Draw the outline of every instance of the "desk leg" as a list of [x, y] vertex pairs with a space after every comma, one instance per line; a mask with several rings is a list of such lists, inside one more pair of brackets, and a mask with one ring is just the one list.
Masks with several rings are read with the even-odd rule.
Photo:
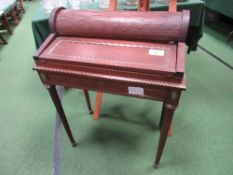
[[93, 114], [93, 109], [92, 111], [91, 104], [88, 90], [84, 89], [83, 91], [85, 96], [88, 108], [90, 114]]
[[163, 105], [163, 109], [161, 118], [162, 120], [160, 125], [161, 125], [160, 137], [158, 146], [157, 151], [155, 163], [155, 167], [158, 167], [162, 154], [164, 148], [171, 124], [173, 116], [174, 113], [177, 106], [179, 102], [181, 92], [175, 92], [175, 91], [170, 93], [166, 104], [165, 102]]
[[70, 128], [65, 115], [62, 105], [60, 100], [56, 89], [55, 86], [51, 85], [49, 85], [45, 87], [47, 88], [52, 99], [58, 113], [62, 122], [66, 132], [71, 142], [73, 147], [75, 147], [77, 145], [75, 140], [74, 139]]
[[[164, 101], [162, 108], [161, 116], [159, 125], [160, 129], [161, 129], [164, 117], [165, 103]], [[168, 136], [172, 136], [173, 133], [172, 128], [172, 122], [169, 128]]]
[[162, 108], [160, 121], [159, 125], [160, 129], [161, 129], [164, 118], [164, 114], [165, 106], [166, 105], [164, 101], [163, 104]]

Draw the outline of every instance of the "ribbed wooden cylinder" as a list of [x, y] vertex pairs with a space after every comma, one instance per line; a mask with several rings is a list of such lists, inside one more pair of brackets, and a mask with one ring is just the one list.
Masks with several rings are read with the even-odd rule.
[[185, 41], [189, 23], [189, 11], [178, 12], [170, 13], [165, 11], [163, 12], [149, 12], [127, 11], [95, 11], [73, 10], [67, 10], [63, 8], [59, 8], [53, 10], [50, 16], [50, 24], [52, 32], [53, 32], [59, 35], [68, 36], [87, 37], [98, 38], [121, 39], [129, 40], [170, 41]]

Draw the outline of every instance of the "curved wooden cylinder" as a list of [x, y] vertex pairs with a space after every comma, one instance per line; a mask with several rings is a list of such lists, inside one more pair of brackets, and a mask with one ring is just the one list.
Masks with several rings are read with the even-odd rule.
[[73, 10], [69, 10], [62, 8], [58, 8], [53, 10], [50, 16], [50, 25], [52, 32], [58, 35], [68, 36], [87, 37], [97, 38], [120, 39], [130, 40], [159, 41], [185, 41], [189, 23], [189, 11], [176, 12], [172, 13], [168, 12], [149, 12], [127, 11], [95, 11]]

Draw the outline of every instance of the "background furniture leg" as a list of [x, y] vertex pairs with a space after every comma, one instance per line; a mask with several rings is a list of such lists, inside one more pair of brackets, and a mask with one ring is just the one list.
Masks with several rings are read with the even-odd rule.
[[12, 34], [12, 31], [9, 25], [7, 18], [5, 14], [3, 14], [1, 18], [3, 26], [5, 27], [9, 34]]
[[88, 108], [90, 114], [93, 114], [93, 109], [92, 111], [91, 104], [88, 90], [84, 89], [83, 91], [85, 96]]
[[101, 107], [102, 98], [103, 94], [102, 92], [97, 92], [96, 95], [95, 106], [94, 110], [93, 119], [98, 120], [99, 118]]
[[17, 18], [15, 9], [13, 9], [12, 11], [11, 9], [10, 16], [11, 16], [13, 20], [15, 25], [17, 25], [19, 22]]
[[227, 42], [230, 42], [231, 39], [233, 39], [233, 31], [229, 33], [227, 38]]
[[139, 0], [138, 3], [138, 11], [149, 11], [150, 9], [150, 0]]
[[71, 130], [66, 118], [62, 105], [60, 100], [56, 89], [54, 85], [49, 85], [45, 87], [47, 88], [52, 99], [58, 113], [62, 122], [66, 132], [71, 142], [73, 147], [75, 147], [77, 144], [73, 137]]
[[0, 39], [3, 43], [4, 44], [8, 44], [4, 38], [3, 38], [1, 34], [0, 35]]
[[21, 9], [24, 14], [25, 12], [25, 10], [23, 4], [23, 0], [19, 0], [19, 4], [20, 8]]

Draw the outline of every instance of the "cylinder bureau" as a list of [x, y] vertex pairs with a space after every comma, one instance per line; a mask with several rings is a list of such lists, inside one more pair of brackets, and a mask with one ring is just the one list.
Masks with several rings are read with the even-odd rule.
[[55, 87], [58, 85], [71, 88], [76, 88], [113, 94], [153, 100], [163, 102], [160, 123], [160, 135], [155, 162], [155, 166], [159, 165], [160, 160], [166, 141], [169, 127], [173, 117], [174, 112], [178, 105], [182, 91], [186, 89], [185, 64], [185, 41], [188, 30], [189, 18], [189, 11], [175, 12], [146, 12], [124, 11], [95, 11], [69, 10], [62, 8], [57, 8], [52, 11], [49, 21], [52, 33], [41, 46], [34, 55], [35, 65], [33, 69], [37, 71], [42, 82], [49, 92], [69, 138], [73, 146], [76, 146], [76, 142], [72, 134]]

